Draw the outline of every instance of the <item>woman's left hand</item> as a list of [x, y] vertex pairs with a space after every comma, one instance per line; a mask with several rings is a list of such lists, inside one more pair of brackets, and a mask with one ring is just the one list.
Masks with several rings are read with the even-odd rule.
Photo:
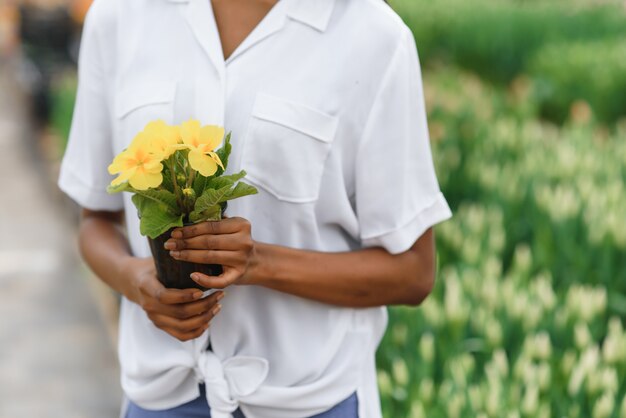
[[256, 262], [256, 252], [255, 243], [251, 237], [251, 225], [249, 221], [239, 217], [227, 218], [220, 221], [208, 221], [185, 227], [176, 229], [172, 232], [171, 237], [165, 244], [165, 248], [170, 250], [170, 255], [177, 260], [205, 264], [219, 264], [223, 266], [223, 273], [219, 276], [210, 276], [197, 272], [192, 274], [191, 278], [199, 284], [207, 288], [222, 289], [234, 284], [250, 284], [250, 270]]

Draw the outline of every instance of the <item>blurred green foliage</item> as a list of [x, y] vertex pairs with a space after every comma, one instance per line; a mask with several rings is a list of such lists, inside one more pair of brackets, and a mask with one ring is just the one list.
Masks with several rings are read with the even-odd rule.
[[[580, 99], [587, 101], [591, 106], [600, 121], [610, 123], [626, 115], [626, 35], [619, 39], [585, 41], [569, 43], [555, 43], [542, 48], [533, 58], [529, 66], [529, 72], [536, 81], [535, 98], [541, 105], [542, 116], [560, 122], [566, 119], [571, 104]], [[626, 28], [626, 17], [623, 17], [623, 24]]]
[[74, 77], [67, 75], [56, 79], [51, 90], [51, 110], [50, 123], [51, 127], [61, 140], [60, 143], [64, 150], [69, 136], [76, 92], [77, 83]]
[[[626, 39], [626, 15], [623, 4], [618, 2], [532, 1], [494, 0], [392, 0], [392, 5], [414, 32], [422, 62], [427, 64], [438, 61], [456, 65], [474, 72], [490, 82], [505, 84], [533, 68], [532, 74], [538, 76], [539, 90], [537, 97], [545, 111], [545, 116], [561, 123], [573, 100], [582, 99], [592, 104], [600, 119], [613, 122], [620, 116], [626, 115], [626, 108], [622, 98], [613, 100], [618, 107], [601, 105], [603, 94], [624, 97], [623, 70], [626, 59], [623, 46]], [[588, 87], [571, 89], [573, 84], [577, 86], [588, 82]], [[599, 68], [603, 69], [602, 74], [596, 74]]]
[[379, 381], [385, 417], [434, 418], [477, 417], [561, 417], [626, 418], [626, 258], [626, 192], [626, 128], [624, 98], [624, 35], [626, 17], [614, 4], [579, 7], [567, 2], [484, 0], [464, 4], [455, 0], [394, 0], [394, 5], [415, 31], [423, 66], [432, 145], [441, 187], [456, 216], [437, 228], [440, 273], [434, 292], [419, 309], [391, 307], [389, 327], [378, 353]]
[[622, 328], [626, 310], [626, 226], [622, 220], [626, 206], [626, 124], [615, 126], [614, 133], [595, 123], [588, 113], [576, 114], [561, 127], [542, 122], [532, 115], [538, 110], [528, 104], [532, 92], [529, 86], [519, 85], [505, 91], [482, 82], [477, 76], [449, 68], [435, 68], [425, 74], [427, 105], [434, 153], [441, 186], [456, 215], [437, 229], [440, 272], [435, 291], [418, 310], [399, 307], [390, 309], [390, 325], [378, 354], [380, 386], [385, 417], [572, 417], [626, 417], [626, 334]]

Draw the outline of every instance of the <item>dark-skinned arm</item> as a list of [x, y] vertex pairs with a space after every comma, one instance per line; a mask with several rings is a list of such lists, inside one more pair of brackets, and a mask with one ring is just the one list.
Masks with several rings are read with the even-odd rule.
[[240, 218], [230, 218], [217, 222], [207, 222], [175, 230], [166, 245], [173, 257], [181, 260], [224, 265], [224, 274], [213, 278], [200, 273], [194, 273], [193, 278], [203, 286], [222, 289], [234, 284], [245, 285], [257, 285], [329, 304], [347, 307], [368, 307], [399, 304], [418, 305], [428, 296], [434, 286], [435, 262], [434, 235], [432, 229], [427, 230], [407, 252], [394, 255], [381, 248], [371, 248], [350, 252], [330, 253], [302, 250], [255, 242], [251, 237], [251, 225], [247, 220]]
[[79, 245], [83, 258], [97, 276], [113, 289], [141, 306], [155, 325], [162, 330], [183, 341], [198, 337], [207, 329], [210, 321], [219, 312], [220, 306], [218, 302], [223, 296], [223, 292], [217, 292], [201, 300], [202, 292], [196, 289], [166, 289], [157, 279], [153, 258], [138, 258], [131, 255], [128, 242], [121, 229], [123, 212], [92, 211], [83, 209], [79, 231]]

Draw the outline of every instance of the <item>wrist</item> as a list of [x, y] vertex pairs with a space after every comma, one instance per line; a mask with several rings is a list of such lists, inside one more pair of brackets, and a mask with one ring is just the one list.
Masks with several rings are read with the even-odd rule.
[[255, 242], [255, 250], [248, 271], [247, 278], [245, 282], [246, 285], [255, 285], [262, 286], [266, 285], [273, 276], [273, 266], [271, 254], [271, 245], [262, 243]]
[[138, 259], [130, 255], [128, 255], [119, 259], [117, 266], [117, 275], [120, 279], [117, 291], [130, 300], [134, 302], [138, 302], [139, 288], [137, 281], [138, 281], [138, 276], [135, 272], [135, 266]]

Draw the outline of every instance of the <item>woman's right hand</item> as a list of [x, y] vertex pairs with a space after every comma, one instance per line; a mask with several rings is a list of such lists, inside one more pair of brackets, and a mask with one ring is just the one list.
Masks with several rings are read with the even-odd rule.
[[125, 296], [142, 307], [155, 326], [181, 341], [186, 341], [199, 337], [208, 327], [210, 322], [219, 311], [221, 306], [218, 302], [224, 297], [224, 291], [218, 291], [202, 299], [203, 292], [197, 289], [167, 289], [158, 281], [153, 258], [142, 258], [130, 257], [123, 262], [122, 273], [128, 286]]

